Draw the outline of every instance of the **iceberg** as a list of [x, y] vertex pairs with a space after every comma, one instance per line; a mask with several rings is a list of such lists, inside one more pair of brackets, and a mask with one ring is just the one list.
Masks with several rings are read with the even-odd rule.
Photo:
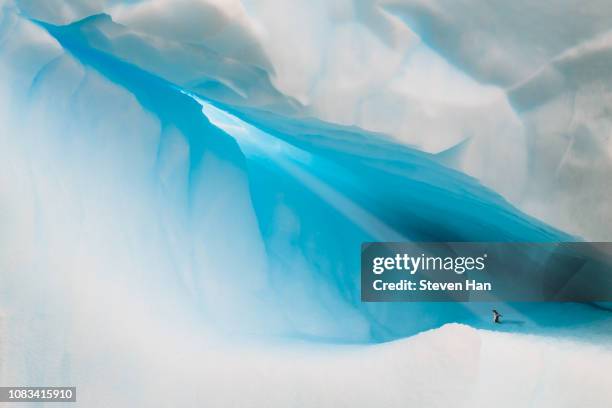
[[[604, 406], [611, 396], [601, 381], [609, 362], [609, 310], [580, 304], [503, 304], [504, 312], [521, 320], [497, 333], [487, 330], [490, 304], [429, 303], [361, 303], [359, 296], [359, 246], [366, 241], [505, 241], [557, 242], [608, 237], [610, 229], [606, 182], [611, 156], [604, 136], [608, 129], [606, 74], [608, 61], [608, 35], [582, 30], [583, 44], [558, 43], [532, 59], [539, 48], [515, 49], [486, 66], [454, 43], [442, 43], [427, 31], [475, 34], [459, 12], [456, 20], [443, 18], [453, 7], [404, 2], [101, 1], [67, 2], [3, 1], [0, 15], [0, 373], [11, 384], [76, 384], [83, 406], [185, 406], [326, 406], [417, 405], [435, 395], [430, 405], [493, 405], [496, 367], [507, 367], [511, 387], [525, 390], [507, 397], [508, 405], [586, 400]], [[550, 387], [571, 383], [588, 370], [591, 395], [555, 395], [526, 383], [544, 374]], [[544, 365], [567, 358], [576, 361], [587, 358], [578, 372], [547, 372]], [[517, 374], [532, 356], [542, 356], [530, 377]], [[557, 117], [572, 99], [573, 119], [569, 127]], [[527, 42], [508, 33], [489, 49], [505, 43], [521, 45]], [[365, 366], [370, 376], [388, 382], [377, 390], [359, 368]], [[498, 355], [494, 350], [525, 349], [525, 355]], [[505, 62], [511, 57], [523, 62], [512, 72]], [[356, 384], [354, 394], [336, 392], [348, 384]], [[579, 334], [567, 325], [585, 328]]]

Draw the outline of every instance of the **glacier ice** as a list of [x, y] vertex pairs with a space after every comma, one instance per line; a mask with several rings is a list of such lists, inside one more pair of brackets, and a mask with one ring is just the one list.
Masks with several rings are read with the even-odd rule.
[[[19, 11], [34, 19], [54, 24], [69, 24], [85, 18], [82, 35], [89, 46], [117, 56], [201, 96], [236, 106], [256, 108], [298, 118], [311, 117], [381, 133], [424, 151], [452, 156], [448, 163], [473, 176], [527, 212], [576, 235], [593, 240], [609, 240], [609, 194], [605, 175], [610, 164], [608, 112], [597, 112], [596, 99], [606, 101], [609, 81], [604, 50], [601, 58], [579, 51], [598, 41], [603, 49], [609, 45], [610, 10], [601, 0], [580, 8], [572, 1], [555, 6], [528, 2], [483, 6], [472, 1], [368, 0], [334, 2], [297, 0], [287, 2], [263, 1], [182, 0], [37, 2], [22, 0], [16, 2]], [[570, 50], [579, 55], [571, 57], [589, 67], [602, 67], [594, 77], [579, 69], [564, 74], [555, 68]], [[581, 154], [582, 145], [592, 146], [600, 157], [592, 164], [574, 166], [566, 159]], [[586, 113], [598, 126], [581, 126], [578, 121], [568, 122], [574, 111]], [[544, 88], [554, 86], [564, 94], [554, 96]], [[541, 122], [552, 124], [558, 129], [538, 129]], [[564, 175], [563, 166], [571, 166], [572, 178]], [[592, 212], [607, 223], [593, 222]], [[590, 194], [598, 194], [599, 200], [587, 200]], [[568, 142], [577, 138], [585, 143]], [[588, 185], [579, 181], [588, 177]]]
[[[386, 345], [362, 345], [400, 338], [456, 321], [483, 328], [488, 305], [364, 304], [358, 300], [358, 244], [370, 240], [460, 240], [549, 241], [609, 237], [609, 41], [604, 14], [581, 14], [574, 33], [554, 43], [538, 28], [530, 34], [512, 9], [480, 12], [512, 23], [484, 42], [485, 51], [469, 47], [481, 34], [468, 16], [481, 5], [398, 1], [139, 1], [3, 1], [0, 13], [0, 314], [1, 376], [17, 383], [71, 383], [100, 390], [99, 378], [114, 379], [113, 391], [95, 401], [84, 395], [87, 406], [157, 405], [145, 391], [155, 386], [170, 396], [183, 383], [203, 388], [201, 395], [185, 396], [182, 406], [225, 401], [230, 396], [240, 406], [268, 399], [269, 405], [362, 404], [385, 395], [389, 406], [405, 404], [411, 391], [422, 390], [413, 400], [437, 394], [442, 405], [455, 398], [449, 390], [470, 389], [464, 405], [491, 404], [488, 388], [495, 385], [493, 361], [517, 374], [522, 356], [494, 356], [497, 347], [522, 347], [528, 357], [544, 356], [531, 375], [544, 375], [557, 387], [577, 380], [569, 372], [543, 373], [555, 358], [579, 361], [578, 349], [595, 372], [588, 382], [593, 395], [554, 395], [550, 389], [533, 389], [522, 375], [512, 376], [512, 384], [526, 391], [508, 396], [509, 403], [592, 400], [594, 406], [610, 398], [601, 381], [610, 352], [584, 343], [552, 316], [561, 314], [572, 325], [583, 325], [592, 342], [609, 342], [607, 312], [582, 305], [504, 305], [506, 312], [524, 319], [524, 325], [511, 328], [531, 335], [503, 334], [451, 326]], [[377, 393], [340, 396], [315, 379], [323, 370], [337, 387], [356, 377], [360, 354], [374, 374], [404, 380]], [[422, 379], [442, 373], [448, 392]], [[462, 346], [456, 361], [449, 361], [445, 349]], [[534, 16], [552, 18], [545, 5], [533, 8]], [[570, 337], [567, 343], [548, 342], [546, 335]], [[234, 380], [245, 386], [241, 394], [228, 389]], [[270, 368], [286, 374], [286, 383], [268, 373]], [[279, 342], [288, 354], [268, 350]], [[283, 383], [288, 393], [270, 392]], [[543, 42], [524, 41], [531, 34]], [[450, 34], [434, 39], [432, 31]], [[122, 392], [121, 383], [137, 391]]]

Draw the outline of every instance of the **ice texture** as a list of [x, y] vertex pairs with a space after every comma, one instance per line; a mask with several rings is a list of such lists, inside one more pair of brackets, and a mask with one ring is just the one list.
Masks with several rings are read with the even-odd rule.
[[[473, 406], [494, 405], [498, 366], [507, 371], [503, 402], [509, 405], [570, 406], [580, 400], [604, 407], [611, 397], [603, 383], [609, 363], [609, 311], [584, 305], [500, 305], [515, 323], [499, 328], [507, 334], [451, 325], [404, 340], [396, 340], [455, 321], [490, 330], [488, 304], [363, 304], [359, 300], [358, 250], [363, 241], [557, 241], [610, 238], [609, 46], [606, 8], [595, 3], [578, 15], [569, 33], [558, 31], [573, 6], [506, 5], [497, 11], [475, 3], [322, 1], [150, 1], [2, 1], [0, 14], [0, 377], [11, 384], [76, 384], [84, 406], [166, 406], [185, 385], [189, 391], [175, 406], [369, 406], [382, 401], [384, 406], [463, 404]], [[387, 379], [389, 384], [375, 391], [364, 374]], [[575, 362], [580, 370], [569, 372], [563, 361]], [[568, 392], [581, 373], [582, 386]], [[556, 30], [543, 30], [540, 18]], [[543, 377], [541, 387], [528, 383]], [[519, 374], [528, 365], [532, 376]], [[525, 7], [533, 13], [523, 22]]]

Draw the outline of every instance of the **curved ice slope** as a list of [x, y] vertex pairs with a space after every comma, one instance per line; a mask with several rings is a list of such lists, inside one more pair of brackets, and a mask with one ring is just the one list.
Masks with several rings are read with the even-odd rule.
[[[41, 104], [46, 115], [36, 123], [53, 123], [39, 136], [53, 144], [39, 150], [48, 157], [41, 162], [55, 170], [52, 153], [73, 151], [74, 157], [62, 155], [70, 170], [60, 167], [59, 172], [69, 171], [67, 185], [74, 194], [95, 198], [103, 220], [116, 213], [125, 219], [103, 226], [107, 238], [118, 246], [107, 250], [119, 270], [109, 272], [121, 280], [129, 277], [136, 286], [143, 275], [154, 291], [173, 287], [181, 305], [196, 317], [231, 330], [350, 340], [381, 340], [412, 333], [449, 321], [473, 319], [474, 313], [463, 305], [363, 305], [359, 302], [357, 253], [361, 242], [375, 240], [565, 240], [571, 238], [520, 213], [500, 197], [466, 176], [440, 164], [436, 157], [390, 144], [378, 136], [353, 129], [336, 128], [312, 122], [284, 120], [274, 116], [237, 111], [192, 98], [169, 83], [86, 45], [79, 25], [63, 27], [45, 26], [59, 41], [55, 52], [33, 72], [24, 109]], [[13, 31], [25, 27], [46, 41], [54, 43], [26, 22], [17, 21]], [[427, 309], [430, 319], [406, 320], [421, 308]], [[78, 134], [94, 132], [85, 139], [63, 135], [64, 125]], [[366, 151], [350, 151], [346, 140], [368, 147]], [[56, 238], [69, 248], [75, 236], [61, 236]], [[66, 102], [48, 105], [49, 98], [56, 99], [63, 94]], [[71, 180], [78, 173], [89, 182], [81, 191], [82, 179]], [[129, 263], [136, 263], [138, 272], [129, 272]], [[63, 54], [60, 45], [76, 58]], [[150, 259], [149, 251], [161, 259]]]
[[[612, 16], [606, 1], [534, 4], [530, 1], [484, 5], [478, 1], [364, 0], [355, 1], [269, 0], [158, 0], [136, 1], [104, 0], [48, 1], [8, 0], [21, 14], [53, 24], [68, 24], [103, 12], [111, 18], [88, 21], [88, 44], [138, 66], [203, 97], [233, 105], [253, 107], [297, 117], [311, 117], [379, 132], [428, 152], [453, 151], [455, 167], [479, 179], [526, 212], [569, 232], [593, 240], [611, 240], [610, 195], [606, 176], [612, 162], [608, 141], [610, 113], [599, 108], [609, 99], [610, 76], [605, 52], [598, 57], [579, 51], [594, 43], [610, 47], [606, 34], [612, 27]], [[555, 76], [537, 74], [570, 54], [585, 69], [555, 70]], [[534, 80], [543, 82], [518, 96], [515, 90]], [[581, 160], [585, 148], [597, 155], [596, 161]], [[561, 93], [549, 91], [556, 86]]]

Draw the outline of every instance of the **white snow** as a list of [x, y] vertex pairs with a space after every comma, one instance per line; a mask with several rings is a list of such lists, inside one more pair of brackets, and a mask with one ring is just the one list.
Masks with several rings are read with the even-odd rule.
[[[363, 407], [382, 406], [387, 408], [413, 406], [424, 407], [575, 407], [606, 408], [612, 399], [608, 370], [612, 361], [611, 348], [572, 341], [471, 329], [465, 325], [451, 324], [406, 339], [379, 345], [319, 345], [280, 342], [274, 345], [258, 345], [238, 343], [221, 344], [205, 334], [196, 335], [167, 331], [150, 331], [151, 326], [145, 324], [146, 334], [112, 330], [104, 335], [105, 326], [93, 331], [80, 330], [78, 341], [73, 343], [73, 382], [78, 388], [79, 405], [88, 407], [125, 406], [161, 407], [170, 405], [185, 407], [213, 406], [232, 407]], [[107, 356], [110, 347], [114, 357], [101, 359], [96, 356]]]

